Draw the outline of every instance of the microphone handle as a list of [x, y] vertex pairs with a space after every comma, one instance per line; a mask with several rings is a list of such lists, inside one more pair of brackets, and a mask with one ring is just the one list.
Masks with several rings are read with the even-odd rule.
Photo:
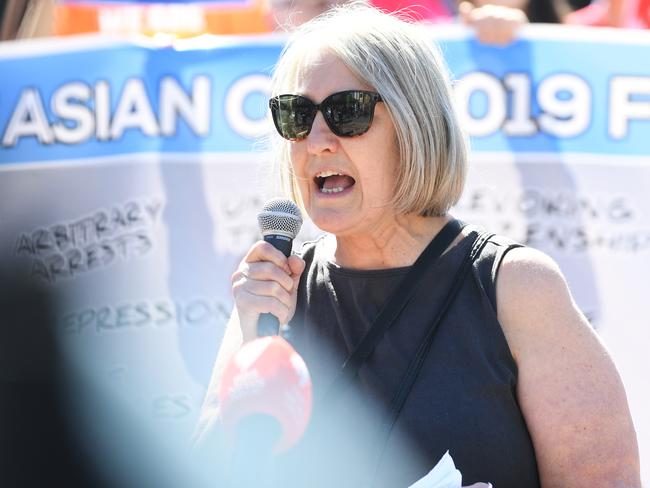
[[268, 242], [274, 247], [279, 250], [288, 258], [291, 254], [292, 246], [293, 239], [289, 237], [283, 235], [275, 234], [268, 234], [263, 236], [264, 241]]
[[[279, 319], [271, 313], [264, 313], [260, 315], [258, 322], [258, 337], [277, 335], [279, 334]], [[262, 237], [267, 242], [268, 242], [283, 253], [285, 257], [289, 257], [291, 253], [293, 239], [279, 234], [269, 234]]]
[[259, 315], [257, 333], [259, 338], [260, 337], [279, 335], [279, 327], [280, 329], [279, 319], [274, 315], [270, 313], [264, 313]]

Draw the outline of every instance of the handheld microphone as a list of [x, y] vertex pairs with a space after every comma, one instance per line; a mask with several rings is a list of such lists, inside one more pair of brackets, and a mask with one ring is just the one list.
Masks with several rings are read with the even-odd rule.
[[229, 361], [225, 367], [218, 393], [221, 423], [227, 436], [231, 441], [232, 451], [229, 487], [234, 488], [248, 488], [252, 486], [264, 486], [265, 474], [269, 472], [268, 466], [273, 454], [284, 452], [296, 443], [306, 430], [312, 407], [312, 389], [310, 376], [304, 361], [288, 342], [277, 336], [256, 339], [245, 344]]
[[[270, 243], [287, 257], [291, 254], [293, 240], [299, 232], [303, 221], [300, 211], [294, 202], [288, 199], [280, 198], [275, 198], [270, 200], [264, 205], [262, 210], [258, 215], [258, 223], [262, 236], [265, 241]], [[260, 315], [258, 322], [258, 336], [264, 336], [277, 335], [279, 332], [279, 319], [270, 313], [265, 313]]]

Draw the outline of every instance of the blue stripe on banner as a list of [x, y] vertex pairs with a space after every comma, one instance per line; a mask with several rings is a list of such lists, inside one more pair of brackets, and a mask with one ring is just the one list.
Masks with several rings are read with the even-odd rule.
[[[51, 54], [0, 55], [0, 72], [13, 74], [0, 80], [0, 163], [72, 159], [138, 152], [236, 152], [253, 150], [260, 135], [269, 127], [266, 110], [270, 73], [283, 45], [281, 41], [250, 37], [215, 47], [196, 49], [151, 48], [133, 44], [55, 52]], [[460, 111], [472, 139], [473, 150], [491, 152], [588, 153], [647, 156], [650, 133], [650, 64], [638, 62], [647, 56], [648, 42], [626, 42], [623, 48], [612, 35], [602, 42], [526, 38], [504, 48], [487, 47], [461, 35], [439, 42], [454, 75]]]
[[445, 55], [463, 93], [469, 97], [469, 126], [473, 135], [473, 149], [482, 151], [608, 153], [613, 154], [646, 155], [650, 133], [650, 64], [638, 62], [646, 57], [649, 47], [647, 43], [619, 45], [615, 42], [569, 42], [562, 40], [521, 40], [506, 48], [486, 48], [475, 41], [442, 43]]
[[258, 46], [244, 44], [210, 50], [178, 51], [171, 49], [149, 49], [133, 45], [98, 51], [82, 51], [37, 57], [16, 58], [1, 61], [2, 71], [16, 73], [15, 78], [3, 80], [0, 95], [0, 128], [2, 132], [0, 162], [35, 161], [95, 157], [100, 155], [158, 151], [181, 152], [212, 151], [250, 151], [260, 132], [260, 123], [266, 127], [265, 117], [270, 71], [281, 50], [281, 44]]

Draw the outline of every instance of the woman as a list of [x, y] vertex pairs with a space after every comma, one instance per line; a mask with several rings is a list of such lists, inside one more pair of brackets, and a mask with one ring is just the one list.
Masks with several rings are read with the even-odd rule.
[[[466, 146], [454, 112], [449, 82], [441, 57], [418, 27], [364, 6], [344, 6], [302, 27], [290, 41], [277, 66], [270, 105], [280, 137], [277, 150], [281, 176], [288, 190], [317, 226], [329, 235], [304, 246], [300, 255], [287, 258], [264, 242], [254, 244], [233, 276], [234, 312], [218, 359], [210, 392], [215, 391], [222, 365], [239, 343], [255, 338], [259, 314], [270, 312], [289, 325], [290, 339], [311, 368], [316, 399], [328, 398], [315, 407], [316, 426], [323, 417], [326, 427], [309, 435], [288, 459], [294, 467], [308, 465], [309, 459], [294, 460], [316, 444], [316, 456], [329, 456], [310, 471], [311, 479], [298, 486], [359, 486], [406, 487], [423, 477], [448, 449], [467, 484], [483, 481], [498, 487], [639, 487], [639, 464], [635, 435], [621, 381], [608, 355], [572, 299], [559, 269], [547, 256], [499, 237], [490, 237], [470, 262], [469, 251], [477, 248], [477, 232], [466, 226], [447, 247], [445, 253], [423, 271], [422, 284], [359, 370], [352, 389], [333, 397], [326, 396], [333, 377], [395, 290], [411, 285], [403, 280], [423, 252], [455, 224], [448, 211], [461, 195], [467, 164]], [[471, 263], [454, 299], [437, 326], [417, 377], [385, 437], [367, 436], [379, 419], [365, 414], [368, 403], [390, 409], [403, 380], [464, 262]], [[204, 407], [203, 430], [217, 409], [211, 392]]]

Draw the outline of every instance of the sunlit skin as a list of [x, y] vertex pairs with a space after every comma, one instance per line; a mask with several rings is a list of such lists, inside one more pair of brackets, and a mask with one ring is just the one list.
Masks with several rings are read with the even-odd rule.
[[[339, 137], [332, 133], [320, 112], [316, 116], [310, 133], [305, 139], [291, 143], [291, 162], [305, 208], [309, 216], [319, 228], [337, 236], [332, 252], [334, 260], [340, 265], [361, 268], [382, 268], [411, 264], [430, 239], [445, 222], [445, 218], [425, 218], [414, 215], [399, 215], [390, 204], [395, 191], [395, 177], [399, 161], [399, 152], [394, 126], [384, 103], [380, 102], [376, 105], [372, 125], [365, 134], [353, 137]], [[329, 52], [315, 50], [306, 61], [299, 75], [300, 82], [294, 93], [306, 96], [317, 104], [333, 93], [345, 90], [358, 89], [374, 91], [374, 88], [363, 83], [336, 57]], [[350, 177], [343, 190], [335, 193], [323, 193], [314, 178], [324, 172], [336, 172]]]

